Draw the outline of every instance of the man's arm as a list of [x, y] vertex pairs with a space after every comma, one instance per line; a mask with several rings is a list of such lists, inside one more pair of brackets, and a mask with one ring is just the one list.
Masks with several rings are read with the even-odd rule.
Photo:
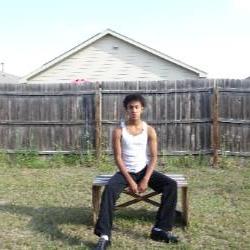
[[157, 135], [154, 128], [150, 126], [148, 126], [148, 142], [150, 153], [150, 161], [147, 168], [144, 178], [142, 179], [138, 185], [138, 191], [142, 193], [145, 192], [148, 186], [148, 182], [156, 166], [157, 162]]
[[114, 155], [114, 157], [116, 164], [121, 172], [125, 178], [129, 186], [130, 190], [134, 193], [138, 193], [138, 188], [137, 184], [130, 175], [122, 159], [121, 148], [121, 135], [122, 133], [121, 128], [116, 128], [113, 132], [112, 136], [112, 140]]

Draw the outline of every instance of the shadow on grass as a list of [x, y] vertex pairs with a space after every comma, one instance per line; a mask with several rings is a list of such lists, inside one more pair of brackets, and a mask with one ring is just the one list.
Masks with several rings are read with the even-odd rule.
[[[155, 211], [147, 209], [139, 209], [127, 208], [125, 209], [124, 209], [116, 211], [116, 218], [119, 219], [123, 219], [132, 220], [136, 222], [144, 221], [145, 222], [154, 223], [157, 211]], [[175, 219], [175, 226], [180, 227], [184, 227], [184, 223], [181, 212], [176, 210]]]
[[7, 204], [3, 205], [0, 205], [0, 212], [6, 212], [16, 214], [31, 216], [30, 226], [33, 230], [44, 233], [48, 236], [49, 239], [54, 240], [58, 239], [68, 243], [70, 245], [79, 245], [83, 244], [88, 247], [92, 248], [94, 246], [92, 241], [84, 241], [80, 238], [71, 236], [64, 233], [59, 229], [59, 225], [63, 224], [86, 225], [90, 231], [93, 230], [91, 211], [91, 208], [81, 207], [40, 207], [36, 208], [27, 206], [22, 206]]
[[[91, 208], [81, 207], [40, 207], [36, 208], [27, 206], [23, 206], [7, 204], [3, 204], [5, 205], [0, 205], [0, 212], [6, 212], [14, 214], [26, 215], [31, 217], [30, 226], [33, 230], [46, 234], [50, 240], [60, 240], [70, 245], [80, 245], [84, 244], [86, 247], [93, 248], [94, 246], [93, 241], [83, 240], [78, 237], [66, 234], [60, 230], [59, 225], [65, 224], [82, 225], [86, 225], [90, 231], [93, 231], [92, 217], [92, 213]], [[148, 222], [153, 224], [155, 220], [156, 212], [151, 210], [145, 209], [141, 209], [125, 208], [127, 209], [122, 209], [115, 212], [115, 220], [123, 219], [128, 221], [139, 222]], [[114, 230], [123, 232], [129, 235], [133, 238], [143, 237], [147, 236], [140, 233], [142, 232], [135, 232], [128, 229], [120, 229], [115, 226]], [[183, 225], [180, 212], [176, 211], [176, 221], [175, 225], [178, 226]]]
[[[142, 209], [124, 208], [126, 209], [117, 210], [115, 213], [115, 220], [125, 220], [128, 221], [133, 222], [131, 225], [134, 223], [139, 223], [137, 224], [144, 223], [150, 223], [153, 227], [155, 220], [156, 214], [157, 212], [150, 209], [140, 208]], [[131, 226], [130, 228], [126, 228], [118, 226], [115, 221], [114, 226], [114, 230], [123, 234], [129, 235], [129, 237], [135, 240], [138, 240], [138, 238], [148, 238], [150, 233], [150, 232], [144, 233], [146, 232], [131, 229]], [[176, 210], [175, 226], [178, 227], [182, 227], [184, 230], [184, 223], [183, 221], [181, 212], [177, 211]]]

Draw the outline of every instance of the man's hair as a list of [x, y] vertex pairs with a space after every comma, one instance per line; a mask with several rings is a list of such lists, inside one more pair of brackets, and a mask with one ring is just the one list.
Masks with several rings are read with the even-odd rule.
[[125, 109], [126, 109], [129, 103], [129, 102], [134, 101], [139, 101], [141, 103], [142, 107], [146, 107], [146, 101], [142, 95], [140, 94], [129, 94], [131, 95], [127, 95], [123, 101], [123, 105]]

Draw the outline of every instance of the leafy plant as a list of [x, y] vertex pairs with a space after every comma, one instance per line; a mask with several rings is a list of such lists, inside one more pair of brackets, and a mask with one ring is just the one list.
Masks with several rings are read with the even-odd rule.
[[11, 165], [14, 166], [20, 167], [35, 168], [42, 168], [46, 166], [47, 165], [45, 161], [41, 158], [36, 150], [21, 150], [23, 151], [18, 151], [16, 154], [12, 156]]
[[3, 152], [0, 152], [0, 167], [5, 167], [10, 165], [10, 158], [7, 153]]

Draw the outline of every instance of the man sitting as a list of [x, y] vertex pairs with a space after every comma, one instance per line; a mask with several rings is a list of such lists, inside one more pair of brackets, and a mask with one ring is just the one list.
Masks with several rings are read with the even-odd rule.
[[[145, 99], [140, 94], [132, 94], [125, 97], [123, 102], [127, 117], [127, 120], [119, 127], [115, 128], [112, 135], [112, 139], [115, 161], [119, 170], [109, 181], [103, 192], [99, 215], [94, 232], [100, 237], [97, 245], [95, 249], [101, 250], [107, 248], [111, 241], [111, 234], [113, 218], [113, 211], [117, 200], [121, 192], [128, 186], [130, 192], [137, 194], [145, 192], [148, 186], [157, 192], [162, 193], [161, 204], [157, 213], [155, 225], [152, 228], [150, 236], [152, 240], [161, 241], [168, 243], [178, 243], [178, 238], [172, 233], [172, 229], [175, 217], [175, 212], [177, 200], [177, 185], [176, 181], [154, 170], [157, 163], [157, 136], [154, 128], [146, 124], [141, 118], [142, 113], [146, 105]], [[150, 158], [147, 154], [149, 150]]]

